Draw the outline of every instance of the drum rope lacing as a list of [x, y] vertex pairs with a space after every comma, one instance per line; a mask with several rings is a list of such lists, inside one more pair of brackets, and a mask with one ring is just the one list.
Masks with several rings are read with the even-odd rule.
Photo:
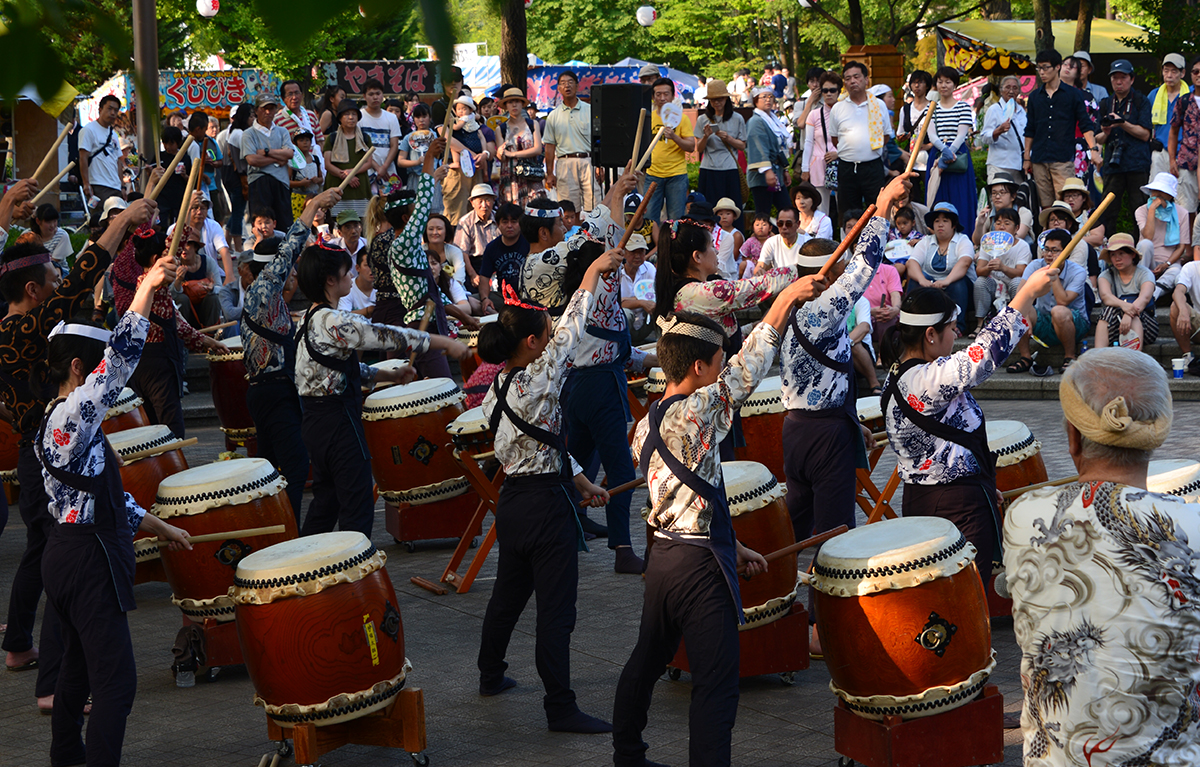
[[728, 496], [727, 500], [730, 507], [758, 498], [766, 494], [778, 486], [778, 481], [773, 475], [769, 479], [760, 486], [751, 490], [732, 496]]
[[948, 696], [918, 703], [892, 706], [884, 705], [865, 705], [854, 703], [842, 697], [843, 704], [852, 711], [885, 716], [901, 716], [918, 712], [944, 708], [976, 697], [991, 676], [986, 674], [981, 680], [958, 691]]
[[953, 544], [933, 554], [908, 562], [880, 567], [869, 568], [864, 570], [844, 570], [829, 568], [818, 563], [814, 568], [815, 574], [824, 578], [837, 579], [854, 579], [886, 577], [924, 568], [951, 557], [965, 548], [967, 544], [965, 537], [960, 534], [958, 540]]
[[274, 713], [269, 713], [270, 718], [282, 722], [302, 723], [308, 721], [343, 716], [348, 713], [365, 709], [373, 706], [398, 694], [405, 685], [406, 680], [403, 679], [393, 687], [346, 706], [334, 707], [305, 714], [294, 715]]
[[456, 388], [453, 390], [410, 401], [385, 405], [368, 405], [364, 403], [362, 409], [363, 413], [380, 414], [440, 403], [451, 400], [460, 401], [465, 397], [460, 389]]
[[377, 550], [373, 544], [369, 548], [350, 558], [338, 563], [324, 566], [312, 571], [275, 578], [259, 580], [254, 579], [248, 580], [240, 578], [235, 575], [234, 586], [238, 588], [255, 589], [275, 588], [292, 585], [307, 581], [315, 580], [353, 568], [370, 559], [376, 554]]
[[280, 474], [277, 469], [273, 469], [270, 474], [262, 478], [234, 487], [200, 493], [195, 495], [176, 498], [165, 498], [160, 495], [156, 495], [155, 505], [169, 506], [176, 505], [186, 506], [200, 501], [217, 500], [238, 495], [255, 490], [271, 484], [280, 478]]
[[413, 505], [417, 505], [434, 500], [453, 497], [464, 494], [470, 487], [470, 481], [465, 477], [457, 477], [435, 484], [416, 487], [411, 489], [391, 491], [381, 491], [380, 496], [388, 502], [393, 503], [405, 502]]
[[153, 440], [126, 446], [117, 449], [117, 453], [123, 457], [146, 450], [151, 449], [174, 442], [179, 441], [179, 439], [174, 433], [168, 432], [168, 433]]
[[1017, 443], [1000, 448], [996, 450], [991, 450], [992, 453], [998, 456], [1006, 455], [1022, 451], [1032, 445], [1035, 441], [1035, 437], [1031, 434], [1023, 440]]
[[185, 606], [186, 600], [178, 599], [172, 596], [172, 602], [181, 609], [183, 613], [189, 617], [208, 618], [206, 617], [218, 618], [234, 614], [236, 607], [232, 604], [227, 604], [223, 602], [216, 602], [223, 597], [217, 597], [212, 600], [189, 600], [194, 603], [206, 603], [210, 602], [217, 606], [205, 608]]
[[1192, 494], [1195, 491], [1200, 490], [1200, 479], [1198, 479], [1182, 487], [1169, 490], [1167, 493], [1176, 496], [1184, 496]]

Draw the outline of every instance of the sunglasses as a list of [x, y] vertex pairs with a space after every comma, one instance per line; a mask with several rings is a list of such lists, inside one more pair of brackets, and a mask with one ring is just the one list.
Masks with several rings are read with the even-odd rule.
[[1196, 75], [1200, 75], [1200, 69], [1195, 69], [1195, 68], [1191, 70], [1191, 74]]
[[836, 94], [840, 92], [840, 89], [836, 88], [822, 88], [820, 92], [827, 94]]

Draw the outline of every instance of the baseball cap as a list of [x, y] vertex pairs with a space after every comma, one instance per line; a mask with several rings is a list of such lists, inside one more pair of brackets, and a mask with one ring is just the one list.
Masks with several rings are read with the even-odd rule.
[[661, 76], [658, 66], [651, 64], [647, 64], [642, 66], [638, 74], [639, 79], [645, 77], [653, 77], [657, 78]]
[[339, 227], [347, 223], [356, 222], [361, 222], [362, 220], [358, 213], [351, 209], [344, 209], [336, 216], [336, 223]]
[[1164, 56], [1163, 63], [1164, 66], [1169, 64], [1181, 70], [1186, 69], [1186, 62], [1183, 56], [1177, 53], [1171, 53]]
[[643, 235], [637, 233], [632, 234], [627, 242], [626, 250], [630, 251], [637, 250], [648, 250], [648, 245]]
[[280, 105], [280, 101], [276, 95], [269, 91], [264, 90], [259, 92], [255, 98], [255, 103], [256, 107], [261, 107], [272, 104], [278, 106]]
[[1120, 73], [1132, 76], [1133, 74], [1133, 68], [1130, 61], [1123, 59], [1117, 59], [1112, 62], [1109, 72], [1110, 76], [1113, 74]]
[[638, 193], [630, 193], [624, 198], [623, 207], [623, 212], [626, 214], [631, 214], [635, 213], [643, 198]]

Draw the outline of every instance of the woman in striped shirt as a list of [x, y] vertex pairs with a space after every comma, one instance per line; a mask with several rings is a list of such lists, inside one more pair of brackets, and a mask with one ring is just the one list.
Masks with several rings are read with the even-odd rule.
[[[959, 86], [960, 76], [952, 67], [941, 67], [935, 75], [935, 85], [938, 95], [937, 107], [930, 122], [927, 139], [932, 148], [926, 179], [927, 187], [926, 204], [931, 210], [937, 202], [950, 202], [959, 211], [975, 211], [977, 194], [974, 170], [971, 162], [969, 136], [974, 127], [974, 118], [968, 103], [954, 99], [953, 90]], [[965, 154], [965, 170], [958, 170], [953, 167], [956, 161], [961, 165]], [[940, 158], [933, 160], [940, 153]]]

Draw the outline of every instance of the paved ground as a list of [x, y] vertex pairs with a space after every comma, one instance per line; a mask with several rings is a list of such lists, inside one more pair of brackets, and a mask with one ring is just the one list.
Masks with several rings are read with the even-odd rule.
[[[409, 657], [414, 667], [409, 683], [424, 689], [429, 743], [427, 754], [435, 766], [525, 764], [566, 765], [611, 765], [610, 741], [604, 736], [570, 736], [546, 732], [541, 707], [541, 690], [533, 665], [533, 609], [527, 610], [510, 647], [511, 674], [521, 683], [514, 691], [486, 700], [477, 695], [476, 655], [479, 632], [496, 565], [493, 553], [471, 593], [437, 597], [408, 583], [413, 574], [437, 579], [451, 553], [448, 545], [428, 544], [412, 555], [389, 539], [379, 518], [374, 541], [389, 554], [388, 570], [397, 589]], [[125, 741], [126, 765], [255, 765], [268, 748], [264, 714], [251, 704], [253, 689], [243, 667], [224, 668], [215, 682], [177, 690], [170, 672], [170, 648], [181, 620], [165, 584], [143, 584], [136, 589], [140, 607], [130, 615], [139, 672], [139, 689]], [[734, 761], [741, 765], [835, 765], [829, 674], [816, 662], [788, 688], [777, 676], [743, 679], [738, 723], [734, 733]], [[580, 557], [579, 618], [573, 641], [573, 682], [583, 709], [608, 718], [618, 676], [636, 637], [643, 581], [612, 573], [612, 556], [602, 545]], [[0, 765], [48, 765], [49, 718], [37, 715], [33, 697], [34, 673], [0, 674]], [[680, 766], [687, 763], [688, 675], [658, 684], [647, 739], [654, 760]], [[1028, 424], [1043, 443], [1043, 453], [1051, 478], [1074, 473], [1066, 454], [1057, 402], [985, 401], [988, 418], [1015, 418]], [[995, 677], [1010, 712], [1020, 709], [1018, 663], [1010, 619], [993, 622], [993, 641], [999, 660]], [[1159, 454], [1163, 457], [1194, 457], [1200, 405], [1180, 402], [1171, 439]], [[321, 760], [327, 766], [406, 765], [409, 757], [394, 750], [350, 746], [330, 753]], [[0, 593], [4, 596], [23, 545], [22, 523], [15, 512], [0, 540]], [[208, 426], [190, 431], [202, 441], [187, 453], [193, 467], [209, 460], [218, 452], [219, 431]], [[1019, 735], [1012, 731], [1006, 735], [1005, 765], [1020, 765]], [[893, 468], [887, 453], [874, 475], [880, 485]], [[633, 505], [639, 509], [644, 490]]]

